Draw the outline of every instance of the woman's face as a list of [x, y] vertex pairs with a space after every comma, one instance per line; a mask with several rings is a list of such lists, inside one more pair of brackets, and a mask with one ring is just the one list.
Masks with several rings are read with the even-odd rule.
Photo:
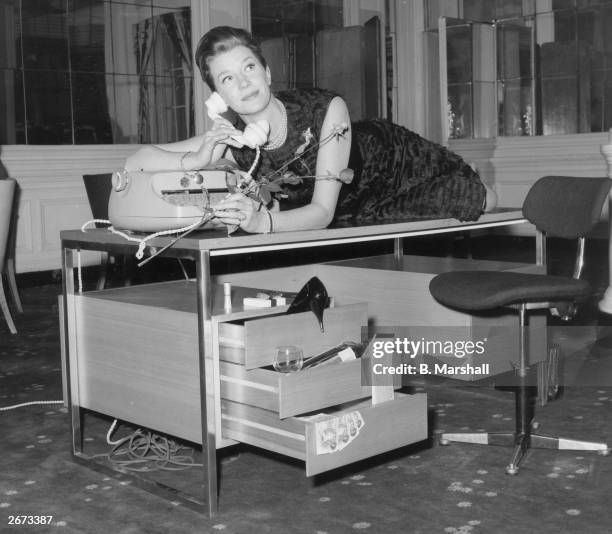
[[242, 115], [246, 115], [260, 112], [268, 106], [271, 96], [270, 86], [271, 80], [269, 68], [264, 68], [258, 59], [249, 48], [239, 45], [230, 50], [217, 55], [210, 60], [209, 67], [216, 90], [229, 106], [236, 112]]

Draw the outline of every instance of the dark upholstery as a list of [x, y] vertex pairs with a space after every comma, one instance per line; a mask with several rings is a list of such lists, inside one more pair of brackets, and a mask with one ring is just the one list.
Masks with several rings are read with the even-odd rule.
[[526, 218], [549, 236], [573, 239], [586, 235], [600, 219], [602, 207], [610, 188], [610, 180], [606, 178], [596, 178], [547, 176], [538, 180], [531, 188], [523, 204], [523, 213]]
[[[108, 208], [112, 187], [112, 173], [83, 175], [83, 179], [93, 218], [103, 220], [108, 220]], [[109, 268], [109, 264], [115, 260], [110, 258], [109, 254], [103, 252], [100, 270], [100, 275], [96, 286], [98, 290], [104, 289]], [[107, 224], [96, 223], [96, 227], [101, 228], [107, 227]], [[129, 278], [126, 274], [127, 283], [129, 284]]]
[[112, 185], [112, 173], [104, 173], [102, 174], [83, 175], [83, 179], [85, 186], [87, 195], [94, 219], [108, 219], [108, 207]]
[[474, 311], [491, 309], [521, 302], [541, 302], [551, 300], [574, 300], [586, 297], [590, 294], [590, 286], [586, 281], [554, 276], [527, 274], [511, 272], [479, 271], [458, 271], [441, 274], [432, 280], [429, 287], [431, 294], [444, 305], [465, 310]]
[[[572, 301], [588, 296], [590, 289], [588, 283], [570, 278], [508, 272], [470, 271], [458, 271], [440, 274], [430, 281], [430, 292], [435, 299], [449, 307], [474, 311], [491, 309], [521, 302], [557, 301], [562, 300]], [[548, 236], [576, 239], [587, 235], [599, 221], [603, 205], [610, 190], [611, 180], [604, 178], [547, 176], [538, 180], [528, 192], [523, 207], [525, 217]]]

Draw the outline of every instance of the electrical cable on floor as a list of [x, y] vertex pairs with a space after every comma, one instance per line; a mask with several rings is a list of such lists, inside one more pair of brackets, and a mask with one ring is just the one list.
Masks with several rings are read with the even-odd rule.
[[178, 471], [194, 467], [201, 467], [204, 465], [195, 462], [192, 455], [194, 450], [183, 446], [172, 440], [149, 431], [138, 429], [128, 436], [112, 442], [111, 437], [118, 420], [114, 420], [107, 434], [107, 444], [114, 446], [108, 455], [108, 459], [115, 467], [126, 471], [145, 472], [156, 470]]
[[34, 401], [17, 404], [12, 406], [0, 407], [0, 411], [7, 411], [27, 406], [36, 405], [59, 404], [64, 404], [63, 399], [58, 401]]

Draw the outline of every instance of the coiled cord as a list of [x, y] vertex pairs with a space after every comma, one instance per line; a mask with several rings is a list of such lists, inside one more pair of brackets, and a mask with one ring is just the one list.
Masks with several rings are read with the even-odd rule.
[[173, 440], [149, 431], [138, 429], [128, 436], [115, 441], [111, 440], [111, 436], [117, 424], [117, 420], [114, 420], [107, 434], [107, 443], [113, 446], [108, 455], [109, 461], [118, 469], [137, 472], [146, 472], [156, 470], [176, 471], [196, 467], [202, 467], [203, 464], [196, 463], [193, 457], [193, 450], [179, 444]]

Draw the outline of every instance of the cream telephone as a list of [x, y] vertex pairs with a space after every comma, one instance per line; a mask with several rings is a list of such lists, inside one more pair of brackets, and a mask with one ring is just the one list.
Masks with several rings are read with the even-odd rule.
[[[109, 219], [114, 228], [144, 232], [154, 232], [179, 229], [196, 223], [201, 220], [208, 208], [216, 203], [227, 194], [226, 177], [226, 170], [221, 167], [191, 172], [176, 171], [153, 173], [121, 170], [113, 173], [111, 194], [109, 201]], [[213, 228], [214, 224], [208, 223], [202, 228]]]
[[[232, 163], [224, 160], [217, 163], [210, 168], [198, 171], [172, 171], [153, 173], [121, 170], [113, 173], [111, 194], [109, 201], [109, 219], [114, 228], [143, 232], [154, 232], [179, 229], [199, 222], [207, 210], [227, 194], [226, 173], [231, 169]], [[243, 134], [231, 137], [239, 144], [248, 146], [254, 149], [267, 141], [270, 128], [268, 121], [263, 120], [248, 124]], [[214, 92], [206, 102], [209, 117], [214, 121], [230, 109], [218, 93]], [[201, 228], [214, 228], [216, 224], [209, 222]]]

